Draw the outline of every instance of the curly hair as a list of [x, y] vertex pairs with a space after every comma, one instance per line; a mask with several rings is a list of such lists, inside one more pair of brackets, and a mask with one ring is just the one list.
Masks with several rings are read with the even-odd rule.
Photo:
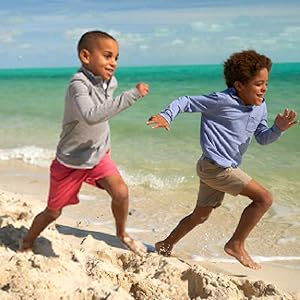
[[87, 49], [88, 51], [92, 51], [95, 47], [97, 45], [97, 41], [100, 39], [111, 39], [116, 41], [116, 39], [109, 34], [105, 32], [96, 30], [94, 31], [89, 31], [83, 34], [80, 39], [77, 46], [78, 55], [82, 49]]
[[253, 50], [245, 50], [245, 51], [234, 53], [224, 62], [224, 75], [227, 87], [234, 87], [234, 82], [238, 81], [244, 84], [248, 83], [251, 79], [257, 75], [259, 71], [265, 68], [270, 72], [272, 65], [271, 59], [264, 55], [260, 54]]

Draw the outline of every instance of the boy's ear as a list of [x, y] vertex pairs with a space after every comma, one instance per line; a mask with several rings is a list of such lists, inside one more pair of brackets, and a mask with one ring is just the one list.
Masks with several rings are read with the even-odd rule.
[[79, 54], [79, 57], [82, 63], [84, 64], [88, 64], [90, 59], [90, 52], [86, 49], [82, 49]]
[[239, 81], [235, 81], [233, 85], [234, 85], [234, 88], [238, 91], [240, 91], [242, 87], [242, 83]]

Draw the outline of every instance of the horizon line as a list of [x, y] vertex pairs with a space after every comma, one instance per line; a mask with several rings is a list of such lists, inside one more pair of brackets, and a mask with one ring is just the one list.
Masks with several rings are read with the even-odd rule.
[[[124, 68], [141, 68], [162, 67], [181, 67], [202, 66], [223, 66], [223, 63], [205, 63], [201, 64], [197, 63], [198, 64], [168, 64], [162, 65], [158, 64], [150, 65], [122, 65], [117, 67], [117, 69]], [[47, 69], [76, 69], [81, 67], [80, 64], [76, 66], [50, 66], [30, 67], [31, 66], [25, 67], [13, 67], [9, 68], [5, 67], [5, 68], [0, 67], [1, 72], [2, 71], [11, 70], [25, 70], [30, 69], [34, 70]], [[286, 64], [300, 64], [300, 61], [292, 61], [294, 62], [287, 61], [283, 61], [281, 62], [273, 62], [273, 65]]]

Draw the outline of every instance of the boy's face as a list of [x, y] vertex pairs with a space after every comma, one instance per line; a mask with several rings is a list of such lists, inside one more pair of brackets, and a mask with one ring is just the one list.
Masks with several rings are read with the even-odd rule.
[[244, 84], [240, 82], [235, 82], [234, 87], [236, 88], [239, 98], [247, 105], [256, 105], [258, 106], [262, 104], [264, 97], [265, 94], [267, 90], [268, 78], [268, 71], [266, 68], [262, 68], [255, 77], [251, 79], [248, 83]]
[[117, 66], [117, 60], [119, 55], [119, 51], [118, 44], [115, 40], [107, 38], [108, 39], [103, 39], [99, 40], [96, 46], [90, 52], [86, 49], [82, 49], [80, 53], [80, 59], [84, 66], [95, 75], [100, 77], [104, 80], [108, 80], [112, 77], [115, 70]]

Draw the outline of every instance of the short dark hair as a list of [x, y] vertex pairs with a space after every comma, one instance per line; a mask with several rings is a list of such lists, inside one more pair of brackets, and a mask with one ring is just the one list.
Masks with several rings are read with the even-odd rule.
[[116, 41], [116, 39], [114, 37], [107, 33], [102, 31], [96, 30], [94, 31], [89, 31], [83, 34], [80, 39], [77, 46], [78, 56], [82, 49], [86, 49], [90, 51], [92, 51], [96, 45], [96, 42], [100, 39], [111, 39]]
[[227, 87], [233, 87], [235, 81], [238, 81], [244, 84], [248, 83], [251, 79], [257, 75], [259, 71], [265, 68], [270, 72], [272, 65], [271, 59], [264, 55], [260, 54], [253, 50], [245, 50], [245, 51], [234, 53], [224, 62], [224, 75]]

